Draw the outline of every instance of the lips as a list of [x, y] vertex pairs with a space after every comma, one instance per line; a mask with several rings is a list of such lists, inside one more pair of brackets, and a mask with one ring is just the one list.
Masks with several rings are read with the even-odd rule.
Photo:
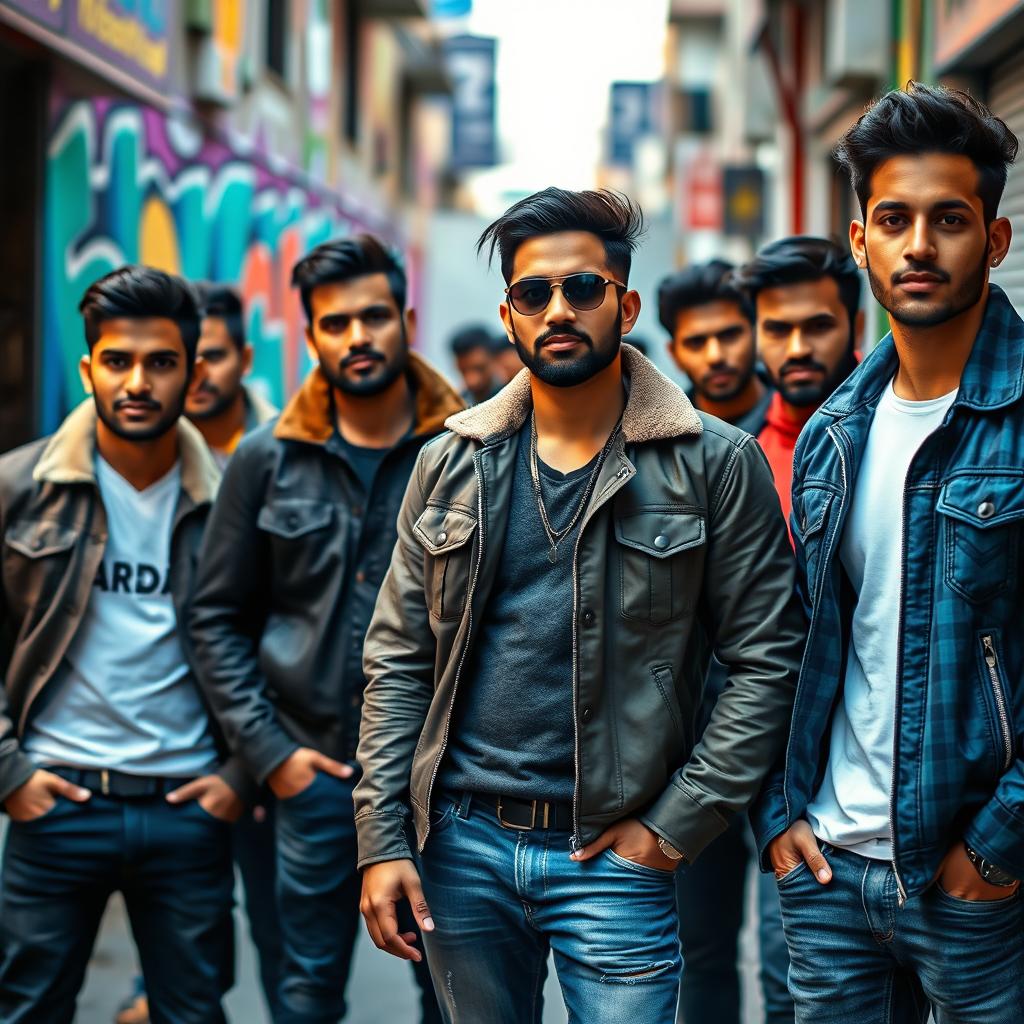
[[911, 272], [901, 275], [897, 281], [897, 285], [904, 290], [913, 293], [923, 293], [931, 291], [944, 283], [944, 279], [935, 274]]

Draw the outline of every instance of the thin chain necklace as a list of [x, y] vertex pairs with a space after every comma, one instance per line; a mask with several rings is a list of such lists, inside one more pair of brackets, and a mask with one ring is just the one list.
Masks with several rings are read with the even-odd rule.
[[535, 414], [531, 417], [530, 472], [540, 517], [549, 544], [548, 561], [553, 564], [558, 560], [558, 545], [572, 531], [590, 500], [602, 467], [612, 448], [621, 424], [621, 417], [614, 427], [599, 454], [593, 468], [590, 473], [584, 492], [568, 525], [560, 531], [553, 530], [544, 504], [539, 473], [537, 447], [538, 439]]

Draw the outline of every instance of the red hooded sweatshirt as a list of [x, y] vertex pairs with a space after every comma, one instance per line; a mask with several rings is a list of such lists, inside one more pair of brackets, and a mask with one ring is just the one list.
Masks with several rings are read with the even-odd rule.
[[775, 485], [788, 526], [791, 510], [791, 493], [794, 449], [800, 431], [816, 410], [816, 406], [798, 408], [785, 403], [780, 393], [775, 391], [766, 413], [766, 424], [758, 436], [758, 440], [768, 460], [773, 472]]

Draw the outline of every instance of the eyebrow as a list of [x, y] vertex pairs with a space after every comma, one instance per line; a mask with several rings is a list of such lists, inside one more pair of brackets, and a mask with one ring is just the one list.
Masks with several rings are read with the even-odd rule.
[[821, 320], [821, 321], [838, 322], [838, 318], [832, 313], [828, 311], [821, 311], [800, 319], [792, 320], [767, 319], [763, 321], [761, 325], [762, 329], [791, 328], [796, 325], [802, 325]]
[[386, 302], [377, 302], [353, 312], [334, 312], [325, 314], [319, 318], [319, 324], [323, 325], [334, 320], [361, 318], [370, 313], [374, 313], [385, 312], [389, 314], [393, 312], [392, 308]]
[[[932, 205], [931, 210], [936, 211], [951, 209], [973, 211], [971, 205], [963, 199], [946, 199]], [[872, 213], [885, 212], [901, 212], [909, 209], [910, 204], [902, 201], [886, 200], [876, 204]]]
[[110, 355], [131, 358], [140, 354], [143, 358], [166, 357], [180, 358], [181, 353], [174, 349], [166, 349], [150, 351], [151, 352], [138, 353], [134, 350], [125, 350], [109, 347], [101, 350], [99, 354], [101, 358]]

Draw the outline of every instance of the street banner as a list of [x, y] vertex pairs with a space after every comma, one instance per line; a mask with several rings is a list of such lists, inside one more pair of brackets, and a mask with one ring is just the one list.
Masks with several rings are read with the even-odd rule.
[[642, 137], [658, 132], [658, 105], [660, 94], [658, 83], [644, 82], [613, 82], [610, 91], [609, 144], [609, 163], [614, 166], [632, 167], [635, 145]]
[[453, 83], [451, 164], [454, 169], [483, 168], [494, 166], [498, 161], [496, 115], [496, 38], [459, 35], [445, 40], [444, 49], [447, 68]]
[[765, 189], [763, 172], [757, 166], [745, 165], [741, 166], [726, 166], [723, 170], [724, 218], [724, 234], [732, 236], [739, 236], [754, 240], [763, 236], [765, 231]]

